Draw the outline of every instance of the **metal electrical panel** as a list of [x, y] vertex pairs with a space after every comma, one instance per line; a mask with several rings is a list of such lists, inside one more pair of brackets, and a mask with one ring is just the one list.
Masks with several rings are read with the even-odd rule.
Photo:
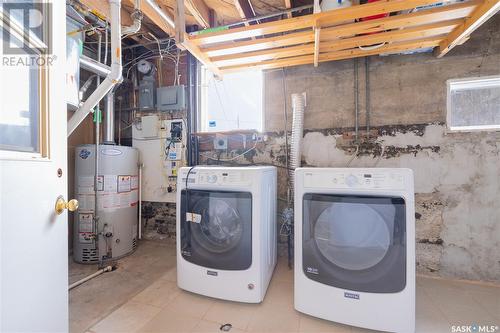
[[181, 110], [186, 108], [185, 89], [185, 85], [178, 85], [176, 86], [161, 87], [157, 88], [157, 102], [158, 100], [157, 106], [160, 111]]
[[143, 80], [140, 81], [139, 86], [139, 109], [155, 109], [155, 83], [154, 79], [146, 76]]

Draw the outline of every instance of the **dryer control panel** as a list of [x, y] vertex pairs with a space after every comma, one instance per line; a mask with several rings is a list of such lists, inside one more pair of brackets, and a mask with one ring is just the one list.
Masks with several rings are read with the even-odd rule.
[[[193, 170], [189, 177], [189, 183], [194, 184], [201, 185], [240, 186], [247, 186], [251, 185], [251, 179], [249, 179], [249, 175], [245, 173], [237, 171], [208, 170]], [[183, 172], [182, 177], [185, 182], [186, 175]]]
[[405, 182], [405, 178], [402, 173], [394, 172], [377, 171], [373, 172], [352, 171], [346, 170], [347, 171], [335, 172], [306, 172], [304, 175], [304, 186], [307, 187], [323, 188], [338, 189], [390, 189], [397, 190], [404, 189]]

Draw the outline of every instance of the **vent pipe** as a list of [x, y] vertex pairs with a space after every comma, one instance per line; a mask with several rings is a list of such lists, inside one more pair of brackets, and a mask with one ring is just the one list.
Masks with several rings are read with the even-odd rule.
[[114, 93], [112, 89], [107, 95], [105, 101], [104, 127], [105, 131], [103, 139], [103, 144], [115, 144], [114, 137], [114, 126], [115, 128], [114, 121]]
[[94, 107], [103, 99], [114, 86], [122, 81], [122, 70], [121, 47], [121, 19], [120, 15], [121, 7], [121, 0], [109, 0], [110, 8], [111, 36], [111, 56], [112, 54], [111, 72], [107, 75], [105, 79], [96, 89], [83, 104], [73, 115], [68, 122], [67, 131], [67, 135], [70, 136], [71, 134], [85, 118], [89, 113], [93, 112]]

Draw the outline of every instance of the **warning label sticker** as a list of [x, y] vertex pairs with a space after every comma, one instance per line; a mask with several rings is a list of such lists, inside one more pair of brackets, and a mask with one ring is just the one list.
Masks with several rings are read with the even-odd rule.
[[93, 218], [92, 214], [86, 213], [80, 213], [79, 215], [78, 213], [78, 218], [79, 242], [85, 244], [92, 243], [93, 237]]
[[78, 217], [79, 225], [79, 232], [92, 232], [93, 230], [93, 221], [92, 214], [86, 213], [80, 213]]
[[127, 176], [121, 175], [119, 176], [118, 177], [118, 193], [129, 192], [131, 191], [131, 176]]
[[130, 176], [131, 188], [133, 190], [138, 189], [139, 185], [138, 178], [138, 176]]
[[104, 192], [111, 193], [116, 193], [117, 191], [117, 176], [115, 175], [104, 175]]
[[186, 221], [196, 223], [201, 223], [201, 214], [199, 214], [187, 212], [186, 215]]

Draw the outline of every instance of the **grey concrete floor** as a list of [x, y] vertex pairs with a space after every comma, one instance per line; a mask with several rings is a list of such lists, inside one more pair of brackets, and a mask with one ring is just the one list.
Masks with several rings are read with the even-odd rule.
[[[105, 273], [70, 291], [69, 296], [69, 329], [71, 333], [85, 332], [91, 327], [114, 311], [154, 282], [175, 266], [175, 243], [173, 239], [165, 239], [161, 241], [141, 240], [137, 249], [133, 254], [118, 261], [118, 269], [112, 272]], [[97, 271], [97, 265], [83, 265], [75, 263], [70, 256], [69, 261], [69, 280], [70, 284]]]

